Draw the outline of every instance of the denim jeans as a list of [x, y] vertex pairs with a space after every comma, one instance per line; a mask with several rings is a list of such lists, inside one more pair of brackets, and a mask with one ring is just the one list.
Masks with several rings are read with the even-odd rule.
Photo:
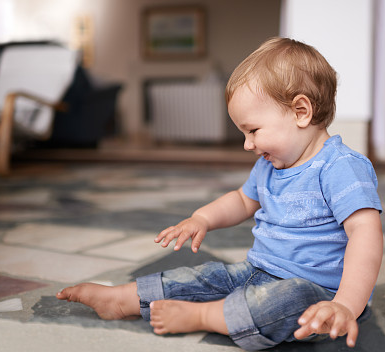
[[309, 306], [320, 301], [333, 299], [333, 293], [307, 280], [296, 278], [283, 280], [254, 267], [249, 262], [245, 261], [240, 263], [227, 265], [219, 262], [211, 262], [192, 268], [183, 267], [154, 274], [136, 279], [140, 299], [141, 313], [144, 320], [150, 320], [150, 312], [149, 305], [152, 301], [168, 299], [199, 302], [213, 301], [225, 298], [224, 309], [224, 315], [229, 334], [233, 341], [242, 348], [249, 351], [270, 348], [284, 341], [291, 341], [295, 340], [293, 333], [299, 327], [297, 320]]

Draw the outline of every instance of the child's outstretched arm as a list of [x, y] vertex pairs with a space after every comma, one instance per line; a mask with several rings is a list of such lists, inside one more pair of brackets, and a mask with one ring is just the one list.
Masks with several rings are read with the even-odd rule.
[[344, 227], [349, 239], [344, 258], [344, 268], [341, 282], [338, 290], [333, 300], [329, 302], [324, 301], [310, 307], [305, 311], [298, 321], [301, 326], [295, 333], [296, 339], [302, 339], [314, 333], [318, 334], [329, 333], [332, 339], [347, 334], [347, 343], [348, 347], [354, 347], [358, 334], [358, 326], [356, 320], [363, 311], [370, 297], [376, 282], [381, 264], [383, 252], [383, 235], [379, 212], [374, 209], [362, 209], [357, 211], [345, 220]]
[[174, 249], [178, 251], [188, 239], [192, 237], [192, 243], [191, 247], [193, 252], [197, 252], [207, 232], [215, 229], [233, 226], [242, 222], [251, 217], [260, 206], [258, 202], [247, 197], [241, 189], [230, 192], [201, 208], [195, 211], [191, 217], [181, 222], [175, 226], [172, 226], [162, 231], [155, 239], [156, 244], [162, 241], [162, 247], [167, 247], [172, 240], [177, 239]]

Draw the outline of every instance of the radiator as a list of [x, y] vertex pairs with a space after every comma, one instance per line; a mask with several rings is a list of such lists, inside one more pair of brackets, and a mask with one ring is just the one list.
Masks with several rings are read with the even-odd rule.
[[150, 119], [152, 122], [152, 132], [155, 139], [163, 141], [175, 141], [218, 142], [226, 140], [228, 122], [227, 111], [224, 98], [224, 88], [223, 84], [214, 82], [206, 83], [178, 82], [180, 83], [157, 83], [151, 84], [148, 88], [148, 96]]

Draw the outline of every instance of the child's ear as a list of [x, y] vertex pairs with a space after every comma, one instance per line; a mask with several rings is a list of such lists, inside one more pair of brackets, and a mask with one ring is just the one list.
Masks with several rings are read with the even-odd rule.
[[302, 94], [301, 95], [297, 95], [293, 100], [292, 107], [293, 112], [295, 113], [295, 117], [296, 121], [298, 127], [303, 128], [307, 127], [310, 123], [313, 115], [312, 106], [310, 101], [308, 97]]

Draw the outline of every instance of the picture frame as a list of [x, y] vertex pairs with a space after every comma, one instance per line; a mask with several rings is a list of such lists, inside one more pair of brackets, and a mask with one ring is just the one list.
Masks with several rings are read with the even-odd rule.
[[162, 7], [152, 7], [145, 9], [142, 13], [142, 52], [145, 59], [195, 59], [206, 55], [206, 13], [204, 8], [200, 6], [164, 6]]

